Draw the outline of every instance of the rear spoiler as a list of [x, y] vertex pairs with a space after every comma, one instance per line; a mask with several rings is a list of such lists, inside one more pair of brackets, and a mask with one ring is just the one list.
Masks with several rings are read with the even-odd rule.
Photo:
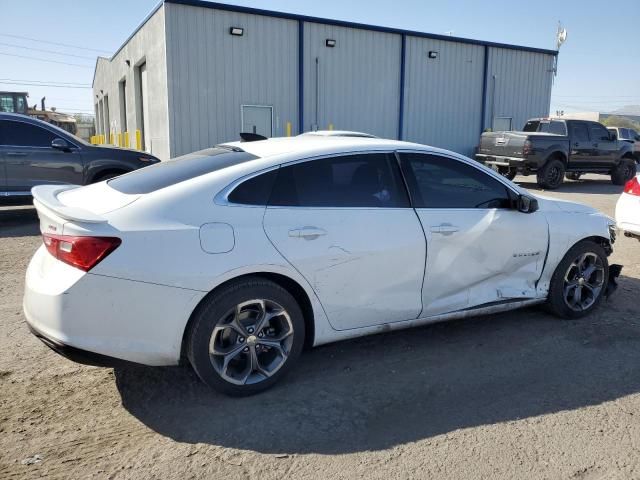
[[56, 216], [62, 219], [67, 220], [84, 223], [107, 223], [105, 218], [80, 207], [73, 207], [67, 206], [60, 202], [57, 197], [60, 193], [81, 187], [77, 185], [42, 185], [33, 187], [31, 191], [36, 209], [41, 210], [46, 213]]

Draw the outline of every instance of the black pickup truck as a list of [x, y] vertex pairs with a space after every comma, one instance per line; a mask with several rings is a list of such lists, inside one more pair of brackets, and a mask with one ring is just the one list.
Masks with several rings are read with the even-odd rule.
[[578, 180], [583, 173], [598, 173], [610, 175], [613, 184], [622, 185], [637, 174], [631, 144], [619, 140], [600, 123], [592, 121], [552, 119], [529, 119], [522, 131], [494, 132], [484, 132], [475, 159], [491, 167], [509, 179], [513, 179], [517, 173], [525, 175], [536, 173], [538, 186], [548, 189], [555, 189], [561, 185], [565, 176], [572, 180]]

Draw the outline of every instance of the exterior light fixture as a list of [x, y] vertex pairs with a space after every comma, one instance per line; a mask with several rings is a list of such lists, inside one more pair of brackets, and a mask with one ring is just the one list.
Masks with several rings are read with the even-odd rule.
[[336, 46], [336, 40], [334, 39], [326, 39], [326, 40], [325, 44], [327, 48], [328, 47], [332, 48]]
[[436, 51], [429, 51], [428, 54], [428, 58], [433, 59], [437, 59], [438, 57], [438, 52]]
[[244, 29], [239, 27], [230, 27], [229, 32], [231, 35], [236, 36], [243, 36], [244, 32]]

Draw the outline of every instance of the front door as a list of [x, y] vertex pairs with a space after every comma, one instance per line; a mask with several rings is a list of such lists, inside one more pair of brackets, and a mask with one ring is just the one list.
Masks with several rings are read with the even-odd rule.
[[425, 239], [419, 220], [410, 205], [394, 156], [385, 153], [339, 156], [312, 160], [281, 167], [264, 218], [264, 229], [274, 246], [298, 272], [302, 274], [315, 291], [333, 327], [342, 330], [407, 320], [417, 318], [422, 308], [421, 294], [425, 256]]
[[590, 131], [591, 139], [594, 149], [595, 166], [602, 168], [611, 167], [616, 160], [618, 149], [618, 144], [617, 140], [612, 140], [608, 130], [602, 125], [595, 122], [590, 122]]
[[69, 151], [58, 150], [51, 147], [51, 142], [56, 138], [64, 138], [52, 130], [36, 125], [18, 120], [0, 121], [0, 128], [4, 133], [5, 143], [2, 147], [4, 157], [7, 191], [24, 192], [30, 191], [32, 187], [42, 184], [83, 184], [83, 166], [82, 157], [78, 148], [69, 143], [73, 148]]
[[457, 159], [433, 154], [415, 153], [402, 153], [400, 157], [413, 202], [427, 237], [427, 257], [423, 290], [423, 317], [447, 313], [493, 302], [536, 297], [536, 283], [541, 274], [548, 245], [548, 227], [545, 216], [540, 212], [526, 214], [513, 209], [515, 196], [503, 183], [481, 168]]
[[272, 136], [272, 107], [270, 106], [242, 105], [242, 133], [254, 133], [268, 138]]

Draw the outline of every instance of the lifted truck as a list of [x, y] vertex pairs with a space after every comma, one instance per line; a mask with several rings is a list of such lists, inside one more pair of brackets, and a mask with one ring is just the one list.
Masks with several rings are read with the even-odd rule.
[[529, 120], [522, 131], [496, 132], [486, 132], [482, 134], [476, 159], [497, 171], [511, 180], [519, 173], [525, 175], [536, 173], [538, 185], [546, 189], [556, 189], [561, 185], [565, 177], [572, 180], [578, 180], [583, 173], [598, 173], [610, 175], [612, 183], [616, 185], [623, 185], [636, 175], [636, 167], [631, 146], [628, 142], [620, 141], [600, 123], [591, 121], [540, 118]]

